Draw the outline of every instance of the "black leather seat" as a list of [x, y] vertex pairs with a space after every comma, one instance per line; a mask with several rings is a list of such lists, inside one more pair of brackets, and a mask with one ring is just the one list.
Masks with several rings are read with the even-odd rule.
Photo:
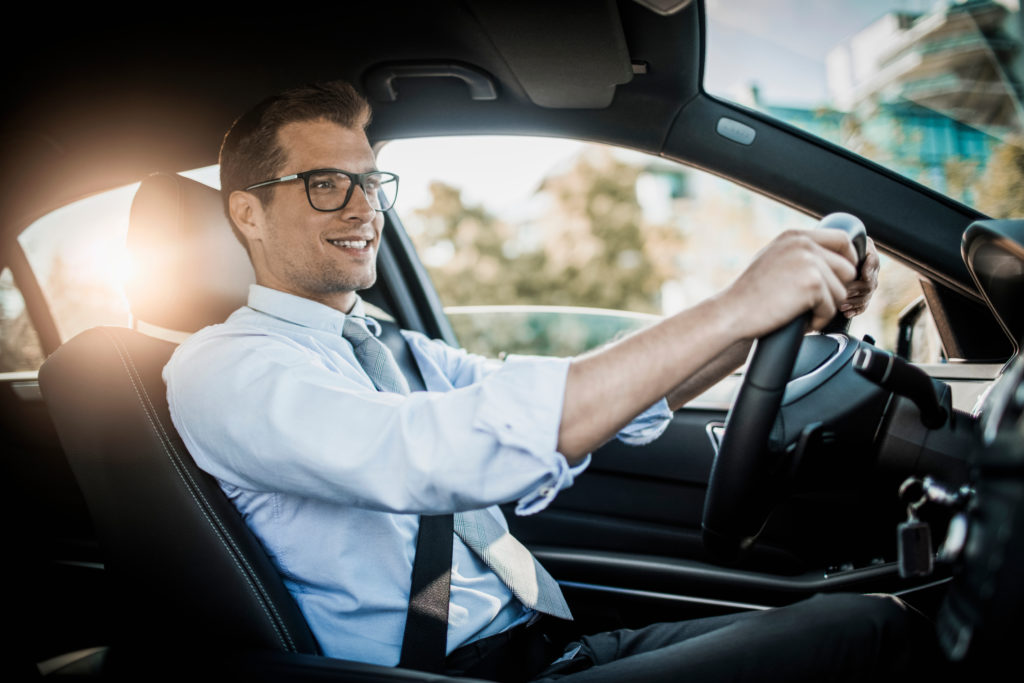
[[104, 552], [119, 637], [108, 658], [113, 669], [157, 671], [174, 661], [193, 673], [197, 661], [268, 679], [313, 677], [352, 680], [440, 680], [438, 676], [315, 657], [319, 649], [300, 611], [259, 544], [212, 477], [197, 468], [170, 421], [161, 372], [177, 343], [189, 333], [221, 320], [244, 302], [248, 286], [255, 279], [244, 250], [231, 233], [215, 190], [177, 175], [157, 174], [143, 181], [132, 207], [129, 246], [143, 277], [128, 290], [135, 329], [105, 327], [88, 330], [63, 345], [46, 361], [39, 373], [40, 385], [75, 476], [85, 496]]
[[[120, 635], [131, 647], [171, 642], [178, 646], [254, 647], [315, 654], [318, 648], [303, 618], [259, 544], [211, 477], [196, 467], [170, 422], [161, 372], [177, 344], [169, 340], [218, 321], [242, 303], [253, 274], [243, 248], [234, 239], [224, 219], [217, 192], [180, 176], [154, 175], [141, 184], [132, 207], [129, 246], [143, 277], [127, 291], [137, 329], [107, 327], [90, 329], [61, 346], [42, 366], [38, 379], [64, 449], [93, 517], [115, 598]], [[210, 227], [222, 227], [224, 234], [217, 236]], [[140, 328], [166, 338], [162, 339], [140, 332]]]

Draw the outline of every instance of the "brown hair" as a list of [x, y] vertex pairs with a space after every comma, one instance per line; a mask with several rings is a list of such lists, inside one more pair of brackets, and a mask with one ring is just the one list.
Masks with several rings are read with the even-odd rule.
[[[222, 143], [219, 155], [221, 191], [225, 211], [237, 238], [248, 248], [246, 240], [231, 220], [228, 201], [232, 192], [271, 178], [278, 174], [285, 159], [285, 151], [280, 147], [277, 136], [279, 129], [290, 123], [323, 119], [351, 129], [366, 129], [372, 113], [369, 103], [352, 85], [342, 80], [296, 87], [267, 98], [237, 119], [226, 133]], [[273, 193], [275, 185], [251, 191], [264, 203], [264, 193]]]

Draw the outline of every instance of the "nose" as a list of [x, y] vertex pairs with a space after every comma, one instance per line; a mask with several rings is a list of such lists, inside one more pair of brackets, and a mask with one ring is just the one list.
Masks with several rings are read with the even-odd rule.
[[363, 223], [367, 223], [373, 220], [377, 212], [368, 199], [365, 190], [361, 185], [357, 185], [353, 190], [348, 202], [341, 212], [347, 220], [358, 220]]

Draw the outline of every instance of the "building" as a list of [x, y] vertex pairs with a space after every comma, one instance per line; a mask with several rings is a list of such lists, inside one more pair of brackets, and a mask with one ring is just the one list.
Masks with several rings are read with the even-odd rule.
[[1024, 132], [1024, 110], [1021, 105], [1022, 43], [1022, 20], [1018, 0], [969, 0], [962, 2], [940, 2], [927, 13], [890, 12], [831, 50], [826, 61], [828, 87], [835, 106], [842, 111], [871, 113], [874, 108], [899, 103], [912, 103], [998, 137]]

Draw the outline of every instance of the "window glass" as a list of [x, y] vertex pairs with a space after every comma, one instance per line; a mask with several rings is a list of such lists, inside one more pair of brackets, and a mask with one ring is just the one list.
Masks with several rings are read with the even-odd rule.
[[123, 282], [131, 273], [131, 264], [124, 245], [127, 231], [128, 209], [137, 184], [90, 197], [61, 208], [38, 220], [21, 233], [19, 240], [47, 299], [62, 339], [66, 340], [91, 327], [99, 325], [128, 325], [130, 321], [129, 311], [123, 292]]
[[32, 371], [38, 369], [44, 360], [44, 356], [39, 339], [28, 315], [23, 297], [14, 282], [10, 268], [3, 268], [0, 272], [0, 372]]
[[[85, 198], [54, 211], [31, 224], [19, 236], [19, 241], [44, 292], [62, 339], [66, 340], [91, 327], [103, 325], [128, 326], [131, 320], [128, 304], [124, 294], [124, 285], [134, 273], [130, 256], [125, 246], [131, 202], [138, 187], [137, 183]], [[217, 187], [217, 167], [206, 167], [181, 174], [212, 186]]]
[[754, 108], [843, 146], [927, 186], [976, 207], [996, 218], [1024, 214], [1024, 151], [1020, 145], [1024, 122], [1020, 96], [1024, 72], [1022, 21], [1018, 0], [969, 0], [960, 2], [925, 0], [829, 0], [811, 3], [788, 0], [706, 0], [708, 45], [704, 86], [709, 93]]
[[[402, 176], [397, 210], [439, 292], [460, 343], [471, 351], [494, 356], [509, 352], [572, 356], [702, 300], [727, 287], [766, 243], [785, 228], [810, 229], [817, 222], [810, 217], [716, 176], [653, 156], [591, 143], [537, 138], [469, 137], [393, 141], [382, 148], [378, 166]], [[914, 272], [885, 257], [880, 288], [868, 312], [856, 320], [851, 332], [871, 335], [888, 348], [895, 348], [898, 313], [922, 293]]]

